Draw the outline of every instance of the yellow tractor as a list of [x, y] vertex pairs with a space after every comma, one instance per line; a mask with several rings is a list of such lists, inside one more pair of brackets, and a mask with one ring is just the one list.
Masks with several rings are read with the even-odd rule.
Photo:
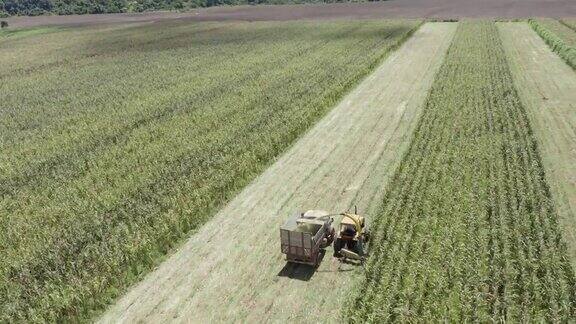
[[334, 257], [341, 259], [343, 261], [352, 260], [356, 260], [363, 264], [367, 254], [367, 244], [369, 240], [369, 232], [365, 222], [365, 217], [357, 214], [356, 207], [354, 213], [350, 213], [346, 212], [341, 214], [343, 217], [340, 223], [333, 246], [334, 248]]

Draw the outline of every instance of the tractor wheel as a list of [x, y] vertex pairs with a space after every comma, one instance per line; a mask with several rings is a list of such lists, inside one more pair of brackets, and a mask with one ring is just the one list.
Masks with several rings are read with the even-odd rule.
[[364, 240], [366, 243], [369, 242], [371, 234], [370, 231], [366, 230], [364, 234]]
[[346, 248], [351, 251], [356, 253], [358, 252], [356, 246], [357, 248], [357, 242], [353, 240], [348, 240], [346, 243]]

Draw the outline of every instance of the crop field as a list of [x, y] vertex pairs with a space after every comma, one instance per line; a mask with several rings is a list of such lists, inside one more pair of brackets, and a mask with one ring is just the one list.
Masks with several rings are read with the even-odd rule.
[[409, 150], [387, 192], [382, 209], [374, 224], [374, 240], [365, 280], [360, 286], [358, 296], [349, 308], [350, 320], [355, 322], [408, 321], [511, 321], [515, 322], [568, 321], [576, 316], [576, 281], [566, 253], [536, 142], [528, 119], [514, 87], [504, 50], [494, 23], [461, 22], [431, 91]]
[[566, 61], [566, 63], [576, 69], [576, 30], [574, 27], [574, 20], [537, 19], [535, 20], [529, 20], [532, 27], [558, 55]]
[[576, 115], [574, 111], [576, 100], [576, 73], [555, 54], [549, 48], [541, 38], [531, 30], [527, 24], [521, 23], [499, 23], [498, 26], [507, 55], [516, 88], [527, 111], [533, 131], [538, 140], [547, 179], [550, 185], [564, 238], [567, 244], [569, 255], [573, 268], [576, 268], [576, 212], [576, 170], [573, 166], [576, 160]]
[[576, 47], [576, 32], [571, 27], [570, 21], [564, 21], [553, 19], [537, 19], [537, 24], [546, 29], [555, 35], [559, 38], [568, 46], [572, 47]]
[[[0, 322], [190, 322], [423, 322], [572, 322], [576, 317], [576, 117], [576, 20], [539, 18], [515, 22], [481, 20], [436, 22], [412, 19], [239, 22], [150, 21], [2, 30], [0, 39]], [[337, 260], [329, 246], [318, 268], [287, 263], [279, 250], [278, 228], [295, 210], [324, 209], [336, 213], [356, 207], [367, 217], [371, 233], [370, 252], [363, 267]]]
[[0, 30], [0, 43], [4, 40], [20, 38], [28, 36], [38, 35], [52, 32], [60, 30], [56, 27], [45, 27], [43, 28], [27, 28], [12, 30], [8, 30], [4, 29]]
[[317, 269], [287, 264], [278, 247], [278, 229], [288, 215], [305, 208], [324, 208], [336, 211], [345, 210], [356, 204], [366, 214], [373, 215], [383, 196], [383, 186], [393, 174], [406, 149], [422, 109], [424, 100], [454, 34], [456, 23], [427, 23], [418, 29], [403, 46], [393, 53], [280, 158], [224, 207], [179, 249], [148, 276], [132, 288], [99, 318], [100, 323], [186, 321], [189, 317], [201, 323], [220, 322], [337, 322], [341, 320], [341, 307], [353, 286], [363, 275], [358, 267], [341, 265], [330, 257], [330, 251]]
[[52, 33], [0, 40], [0, 76], [2, 84], [0, 95], [0, 231], [0, 321], [50, 321], [89, 316], [91, 310], [98, 309], [158, 262], [160, 257], [185, 235], [208, 219], [241, 188], [247, 184], [329, 109], [360, 78], [365, 75], [418, 26], [419, 21], [400, 21], [248, 23], [154, 24], [64, 30]]

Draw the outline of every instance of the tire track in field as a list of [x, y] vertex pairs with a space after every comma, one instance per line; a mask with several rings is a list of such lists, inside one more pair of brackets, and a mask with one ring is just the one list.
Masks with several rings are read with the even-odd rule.
[[332, 259], [330, 248], [317, 271], [313, 274], [304, 266], [288, 266], [279, 251], [278, 228], [294, 210], [320, 208], [339, 212], [355, 204], [369, 217], [383, 196], [385, 184], [394, 171], [407, 147], [428, 91], [454, 34], [456, 23], [430, 23], [421, 27], [398, 51], [394, 53], [272, 166], [244, 190], [196, 233], [155, 271], [134, 287], [102, 316], [101, 322], [130, 322], [193, 321], [198, 322], [245, 321], [249, 322], [292, 321], [338, 321], [340, 307], [354, 284], [362, 275], [359, 268], [347, 267], [338, 268], [338, 262]]
[[567, 246], [572, 265], [576, 270], [576, 167], [576, 99], [576, 73], [554, 53], [550, 49], [540, 37], [526, 23], [498, 23], [499, 29], [510, 65], [516, 88], [525, 107], [541, 150], [543, 162], [547, 177], [560, 219], [560, 223]]

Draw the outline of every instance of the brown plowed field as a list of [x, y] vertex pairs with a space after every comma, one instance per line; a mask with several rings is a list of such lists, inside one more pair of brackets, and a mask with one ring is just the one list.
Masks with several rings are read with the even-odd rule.
[[451, 18], [476, 17], [492, 17], [513, 18], [536, 17], [576, 17], [576, 1], [572, 0], [421, 0], [391, 0], [379, 2], [302, 5], [286, 5], [219, 7], [196, 10], [184, 13], [168, 12], [155, 12], [136, 14], [73, 15], [67, 16], [14, 17], [7, 20], [11, 25], [17, 27], [26, 27], [46, 25], [87, 25], [103, 23], [142, 22], [150, 22], [169, 19], [181, 19], [197, 21], [248, 20], [285, 20], [308, 19], [366, 19], [400, 17]]

